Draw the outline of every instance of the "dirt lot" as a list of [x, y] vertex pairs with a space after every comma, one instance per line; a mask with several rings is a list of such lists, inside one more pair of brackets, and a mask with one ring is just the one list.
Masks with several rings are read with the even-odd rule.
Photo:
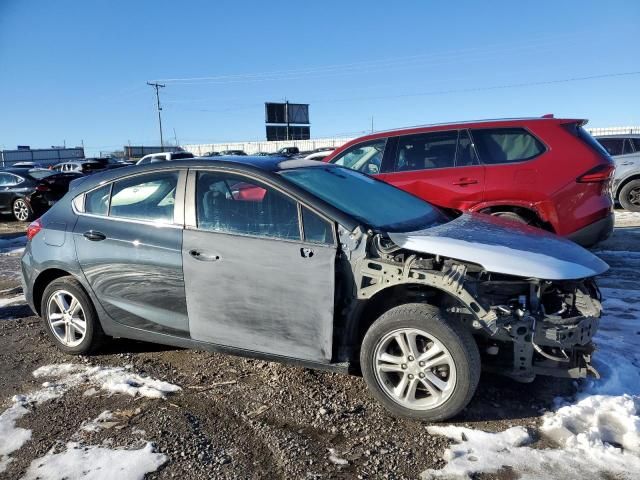
[[[35, 379], [31, 373], [41, 365], [68, 362], [109, 366], [126, 366], [129, 371], [178, 385], [183, 389], [163, 399], [102, 393], [86, 395], [87, 386], [72, 388], [60, 397], [36, 405], [16, 425], [32, 431], [30, 441], [12, 455], [12, 460], [0, 478], [22, 478], [33, 460], [72, 441], [87, 445], [139, 448], [152, 441], [156, 451], [167, 455], [166, 463], [146, 478], [180, 478], [184, 480], [208, 478], [417, 478], [425, 469], [443, 467], [442, 455], [449, 442], [445, 437], [428, 435], [425, 424], [393, 419], [368, 396], [363, 379], [217, 354], [182, 350], [129, 341], [112, 342], [96, 356], [75, 359], [61, 354], [48, 341], [39, 321], [22, 301], [0, 303], [0, 412], [11, 406], [13, 396], [39, 389], [44, 379]], [[542, 378], [524, 386], [502, 378], [484, 374], [473, 402], [453, 424], [491, 431], [500, 431], [519, 424], [535, 431], [543, 411], [552, 407], [554, 395], [570, 395], [574, 387], [571, 381]], [[636, 283], [640, 257], [636, 254], [633, 262], [615, 252], [637, 251], [640, 241], [640, 216], [620, 214], [614, 236], [596, 250], [612, 267], [600, 284], [619, 288]], [[0, 300], [20, 296], [19, 253], [0, 254]], [[108, 409], [116, 419], [97, 432], [81, 428], [84, 422], [94, 419]], [[0, 220], [0, 240], [21, 235], [25, 225]], [[480, 478], [515, 478], [508, 468], [495, 475], [486, 475]], [[543, 437], [537, 445], [547, 444]]]

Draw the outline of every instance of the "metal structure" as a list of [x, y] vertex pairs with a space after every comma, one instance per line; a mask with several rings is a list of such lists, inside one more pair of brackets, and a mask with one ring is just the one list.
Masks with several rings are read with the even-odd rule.
[[67, 161], [80, 160], [85, 158], [84, 148], [80, 147], [70, 148], [60, 148], [32, 149], [27, 146], [19, 146], [19, 148], [12, 150], [0, 150], [0, 164], [4, 167], [9, 167], [14, 164], [20, 162], [32, 162], [39, 165], [47, 166]]
[[268, 141], [293, 140], [306, 140], [310, 138], [309, 115], [309, 104], [297, 104], [286, 102], [282, 103], [265, 102], [265, 111], [266, 135]]
[[331, 137], [329, 138], [322, 138], [305, 140], [275, 141], [267, 141], [257, 142], [245, 141], [217, 143], [197, 144], [190, 144], [182, 145], [183, 149], [192, 153], [197, 156], [201, 156], [208, 152], [214, 151], [233, 150], [244, 150], [247, 154], [266, 153], [274, 153], [284, 147], [298, 147], [300, 151], [311, 151], [317, 148], [330, 147], [339, 147], [351, 140], [353, 137]]

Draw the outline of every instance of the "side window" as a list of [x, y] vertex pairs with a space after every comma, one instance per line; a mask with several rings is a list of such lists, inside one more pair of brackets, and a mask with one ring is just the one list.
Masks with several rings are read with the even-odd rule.
[[176, 189], [179, 175], [177, 171], [169, 171], [137, 176], [118, 181], [113, 183], [109, 212], [109, 216], [167, 223], [173, 220]]
[[631, 140], [635, 148], [635, 152], [640, 152], [640, 138], [632, 138]]
[[298, 217], [297, 203], [277, 190], [242, 176], [227, 173], [209, 172], [198, 172], [196, 184], [196, 219], [198, 228], [218, 232], [295, 240], [300, 240], [300, 233]]
[[501, 128], [499, 129], [482, 129], [472, 130], [471, 132], [475, 146], [481, 161], [486, 164], [496, 164], [525, 161], [535, 158], [545, 151], [544, 145], [532, 135], [525, 130], [520, 128]]
[[456, 157], [456, 166], [460, 167], [477, 165], [478, 163], [474, 147], [468, 132], [467, 130], [461, 130], [459, 133]]
[[403, 136], [399, 138], [396, 159], [396, 171], [406, 171], [453, 167], [455, 163], [456, 150], [458, 139], [458, 131], [452, 131], [450, 132], [437, 132]]
[[365, 173], [372, 175], [380, 172], [382, 160], [386, 143], [386, 139], [381, 139], [352, 146], [337, 157], [332, 163]]
[[3, 187], [12, 186], [16, 184], [16, 179], [13, 175], [5, 174], [0, 173], [0, 186]]
[[630, 154], [634, 152], [634, 150], [631, 144], [631, 139], [627, 138], [625, 140], [624, 138], [623, 149], [623, 153], [621, 154]]
[[601, 145], [606, 149], [611, 156], [621, 155], [623, 151], [623, 144], [624, 140], [619, 138], [599, 138], [598, 140]]
[[109, 208], [109, 201], [111, 188], [111, 184], [107, 184], [86, 194], [85, 199], [84, 212], [97, 215], [107, 215]]
[[304, 236], [305, 241], [313, 243], [326, 244], [332, 245], [334, 242], [332, 225], [321, 217], [304, 206], [302, 212]]

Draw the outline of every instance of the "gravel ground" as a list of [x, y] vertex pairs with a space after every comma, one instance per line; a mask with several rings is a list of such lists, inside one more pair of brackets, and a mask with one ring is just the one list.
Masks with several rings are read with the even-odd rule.
[[[22, 302], [0, 306], [0, 412], [11, 405], [12, 396], [39, 389], [43, 379], [35, 379], [31, 372], [45, 364], [69, 362], [111, 366], [128, 366], [133, 372], [177, 384], [183, 389], [164, 400], [97, 393], [87, 397], [79, 387], [56, 399], [38, 405], [17, 422], [17, 426], [33, 430], [31, 440], [12, 456], [13, 460], [0, 478], [20, 479], [34, 459], [71, 441], [115, 447], [140, 448], [149, 440], [169, 459], [162, 467], [145, 478], [180, 478], [184, 480], [208, 478], [390, 478], [418, 478], [422, 470], [443, 467], [442, 455], [449, 442], [443, 437], [429, 435], [424, 424], [392, 418], [371, 399], [361, 378], [212, 353], [192, 351], [122, 340], [108, 344], [99, 354], [88, 358], [66, 356], [54, 348], [46, 337], [39, 321]], [[493, 432], [521, 424], [535, 432], [542, 412], [551, 407], [554, 396], [571, 394], [574, 387], [571, 381], [541, 377], [531, 384], [516, 384], [504, 378], [483, 374], [477, 394], [468, 408], [452, 423]], [[625, 282], [637, 282], [637, 268], [611, 252], [636, 250], [640, 236], [640, 216], [622, 213], [613, 237], [596, 249], [613, 268], [600, 282], [622, 288]], [[19, 295], [19, 255], [0, 255], [0, 301]], [[105, 409], [114, 413], [114, 421], [100, 431], [82, 431], [82, 424], [99, 416]], [[0, 240], [24, 234], [25, 225], [0, 219]], [[479, 478], [516, 478], [507, 467], [496, 475], [486, 475]], [[546, 440], [541, 437], [537, 445], [546, 446]]]

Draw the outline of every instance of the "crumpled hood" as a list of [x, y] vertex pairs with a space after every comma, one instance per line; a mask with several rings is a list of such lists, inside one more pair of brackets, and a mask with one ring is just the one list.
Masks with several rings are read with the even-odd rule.
[[490, 272], [549, 280], [562, 280], [577, 279], [594, 276], [605, 272], [609, 267], [606, 263], [585, 249], [570, 241], [539, 229], [482, 214], [466, 213], [448, 223], [413, 232], [397, 232], [388, 234], [392, 241], [400, 247], [418, 252], [444, 256], [481, 265]]

